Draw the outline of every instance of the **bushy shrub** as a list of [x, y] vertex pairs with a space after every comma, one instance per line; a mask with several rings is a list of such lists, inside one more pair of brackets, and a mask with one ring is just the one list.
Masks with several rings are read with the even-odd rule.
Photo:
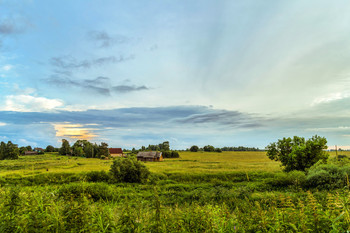
[[112, 179], [111, 178], [110, 174], [105, 171], [92, 171], [87, 173], [86, 174], [86, 181], [91, 182], [108, 182]]
[[350, 166], [343, 166], [336, 164], [317, 164], [309, 169], [306, 179], [307, 179], [307, 186], [311, 188], [325, 189], [342, 188], [348, 185], [348, 181], [350, 172]]
[[120, 157], [115, 160], [114, 161], [110, 169], [111, 174], [113, 178], [116, 182], [138, 183], [140, 183], [145, 182], [150, 174], [149, 170], [148, 169], [144, 164], [133, 157]]
[[180, 157], [178, 152], [176, 151], [164, 151], [162, 152], [163, 158], [178, 158]]
[[271, 178], [266, 180], [266, 184], [270, 185], [273, 187], [279, 187], [277, 188], [292, 186], [299, 187], [303, 187], [305, 184], [306, 180], [306, 176], [304, 172], [300, 171], [290, 171], [292, 172], [284, 173], [280, 173], [276, 174], [274, 178]]
[[58, 195], [61, 197], [65, 198], [66, 200], [70, 200], [71, 198], [76, 199], [78, 199], [84, 197], [90, 198], [94, 200], [94, 201], [103, 200], [112, 200], [113, 198], [113, 191], [109, 185], [104, 183], [87, 184], [81, 183], [72, 183], [70, 184], [61, 186], [61, 187], [58, 191]]
[[199, 150], [198, 146], [194, 145], [190, 148], [191, 153], [192, 152], [197, 152]]

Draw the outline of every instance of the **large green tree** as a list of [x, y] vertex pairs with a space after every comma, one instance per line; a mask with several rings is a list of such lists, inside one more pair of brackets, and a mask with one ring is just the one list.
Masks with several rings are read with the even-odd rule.
[[272, 143], [266, 147], [267, 155], [271, 160], [280, 161], [284, 167], [284, 170], [288, 172], [294, 170], [304, 171], [309, 168], [320, 160], [326, 160], [329, 155], [323, 150], [327, 149], [327, 139], [316, 135], [306, 141], [303, 137], [294, 136], [293, 138], [288, 137], [288, 138], [279, 139], [278, 142]]
[[10, 141], [7, 142], [9, 143], [1, 142], [0, 145], [0, 160], [7, 159], [18, 159], [19, 153], [18, 145], [16, 144], [14, 144]]

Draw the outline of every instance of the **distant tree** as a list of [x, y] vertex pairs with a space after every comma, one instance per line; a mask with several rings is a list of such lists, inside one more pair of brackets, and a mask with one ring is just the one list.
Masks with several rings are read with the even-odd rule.
[[108, 144], [103, 142], [101, 142], [101, 143], [98, 147], [98, 157], [101, 158], [102, 156], [109, 157], [110, 155], [108, 147]]
[[33, 151], [32, 147], [29, 145], [26, 147], [27, 151]]
[[65, 139], [62, 139], [62, 145], [59, 151], [59, 154], [64, 155], [69, 155], [71, 154], [71, 150], [69, 142]]
[[73, 155], [76, 156], [80, 157], [84, 156], [83, 148], [81, 147], [73, 147]]
[[171, 158], [179, 158], [180, 156], [179, 157], [179, 152], [177, 151], [172, 151], [171, 154]]
[[217, 152], [221, 153], [223, 151], [219, 148], [215, 148], [215, 152]]
[[54, 152], [55, 150], [55, 149], [52, 145], [48, 145], [45, 150], [45, 152]]
[[294, 170], [305, 171], [305, 169], [309, 168], [320, 160], [325, 161], [329, 155], [323, 150], [327, 149], [327, 139], [316, 135], [306, 141], [303, 137], [294, 136], [292, 140], [290, 137], [281, 139], [276, 142], [272, 143], [266, 147], [267, 155], [271, 160], [281, 161], [283, 167], [286, 172]]
[[5, 142], [1, 141], [0, 146], [0, 160], [4, 160], [6, 157], [7, 150], [7, 146]]
[[22, 146], [22, 147], [19, 148], [19, 151], [20, 155], [24, 155], [25, 153], [26, 150], [27, 152], [27, 148]]
[[166, 151], [170, 150], [170, 146], [169, 141], [166, 141], [164, 142], [160, 144], [159, 144], [158, 148], [159, 146], [159, 150]]
[[194, 145], [190, 148], [191, 153], [192, 152], [197, 152], [199, 150], [198, 146]]
[[206, 152], [214, 152], [215, 150], [215, 148], [213, 146], [209, 145], [205, 146], [204, 146], [203, 150]]

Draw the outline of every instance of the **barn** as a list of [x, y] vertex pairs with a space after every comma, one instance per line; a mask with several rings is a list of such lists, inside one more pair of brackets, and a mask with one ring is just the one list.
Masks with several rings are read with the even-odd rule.
[[139, 152], [137, 155], [137, 160], [142, 161], [149, 161], [153, 162], [158, 161], [163, 161], [163, 159], [162, 152], [152, 151], [149, 151], [145, 152]]
[[109, 152], [111, 157], [121, 157], [125, 154], [123, 154], [123, 150], [120, 148], [109, 148]]

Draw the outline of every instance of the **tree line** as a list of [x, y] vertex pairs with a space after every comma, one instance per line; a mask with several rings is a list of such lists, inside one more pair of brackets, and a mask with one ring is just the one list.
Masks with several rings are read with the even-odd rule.
[[147, 147], [145, 146], [141, 146], [141, 148], [137, 150], [134, 148], [132, 148], [131, 152], [132, 154], [136, 154], [141, 151], [158, 151], [162, 152], [163, 158], [178, 158], [180, 157], [178, 151], [172, 150], [170, 149], [170, 145], [169, 141], [165, 141], [156, 145], [150, 145], [150, 143]]
[[187, 151], [196, 152], [201, 151], [210, 152], [214, 152], [231, 151], [263, 151], [258, 148], [252, 147], [245, 147], [241, 146], [237, 147], [231, 147], [215, 148], [215, 147], [211, 145], [207, 145], [202, 148], [201, 148], [196, 145], [194, 145], [190, 147], [192, 148], [187, 149]]
[[100, 145], [95, 144], [97, 143], [92, 143], [86, 140], [78, 140], [72, 145], [74, 146], [70, 146], [70, 143], [66, 139], [62, 139], [62, 145], [58, 152], [59, 152], [60, 155], [68, 155], [81, 157], [92, 158], [102, 158], [102, 159], [110, 156], [110, 155], [107, 143], [103, 142], [102, 141]]

